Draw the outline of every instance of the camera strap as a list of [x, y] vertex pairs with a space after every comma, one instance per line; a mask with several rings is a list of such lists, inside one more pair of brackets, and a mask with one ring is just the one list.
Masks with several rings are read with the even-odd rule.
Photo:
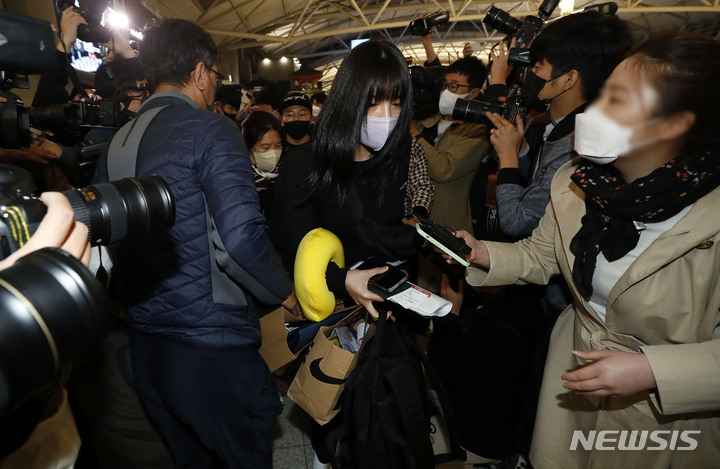
[[128, 177], [136, 177], [136, 165], [139, 147], [142, 139], [147, 128], [157, 115], [168, 106], [161, 106], [146, 111], [142, 113], [130, 122], [122, 127], [111, 141], [108, 152], [107, 165], [108, 175], [110, 180], [116, 180]]
[[[80, 94], [82, 99], [91, 100], [90, 96], [88, 95], [86, 90], [79, 77], [76, 70], [72, 65], [70, 60], [70, 56], [66, 50], [65, 57], [65, 65], [68, 77], [79, 95]], [[74, 95], [69, 98], [74, 99]]]

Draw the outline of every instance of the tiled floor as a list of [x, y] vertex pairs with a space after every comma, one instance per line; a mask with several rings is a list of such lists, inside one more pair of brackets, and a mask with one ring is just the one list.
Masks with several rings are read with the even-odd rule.
[[312, 463], [314, 454], [310, 442], [309, 434], [311, 421], [307, 414], [288, 397], [284, 395], [283, 400], [284, 409], [282, 414], [276, 419], [275, 432], [273, 444], [273, 469], [312, 469]]

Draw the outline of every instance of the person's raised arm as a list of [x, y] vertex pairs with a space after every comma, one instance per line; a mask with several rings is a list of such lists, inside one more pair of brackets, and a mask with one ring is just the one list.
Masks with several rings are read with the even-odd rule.
[[73, 7], [67, 7], [62, 13], [60, 26], [61, 32], [61, 40], [58, 41], [57, 48], [60, 52], [69, 53], [72, 46], [77, 38], [77, 32], [79, 24], [87, 24], [86, 20], [81, 15], [75, 11]]
[[[490, 71], [490, 85], [505, 85], [508, 77], [514, 68], [508, 64], [508, 55], [505, 49], [505, 42], [501, 40], [498, 45], [497, 50], [493, 50], [491, 53], [492, 59]], [[516, 39], [513, 38], [509, 48], [514, 48], [516, 45]]]
[[[426, 59], [425, 66], [434, 66], [439, 64], [434, 63], [439, 60], [434, 50], [434, 47], [432, 43], [432, 34], [433, 33], [429, 32], [425, 35], [421, 36], [421, 41], [426, 54]], [[421, 19], [425, 16], [421, 14], [415, 17], [415, 20]]]

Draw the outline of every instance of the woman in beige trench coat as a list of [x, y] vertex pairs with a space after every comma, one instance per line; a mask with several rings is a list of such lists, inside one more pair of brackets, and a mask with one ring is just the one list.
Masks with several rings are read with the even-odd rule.
[[547, 282], [552, 275], [563, 274], [571, 288], [575, 302], [559, 318], [553, 332], [543, 381], [530, 459], [535, 468], [720, 468], [720, 187], [719, 123], [716, 116], [720, 109], [720, 43], [701, 36], [677, 33], [648, 41], [614, 70], [597, 101], [577, 119], [575, 149], [581, 156], [562, 167], [553, 182], [550, 204], [538, 227], [529, 238], [513, 244], [477, 241], [468, 232], [457, 232], [473, 250], [466, 278], [472, 286]]

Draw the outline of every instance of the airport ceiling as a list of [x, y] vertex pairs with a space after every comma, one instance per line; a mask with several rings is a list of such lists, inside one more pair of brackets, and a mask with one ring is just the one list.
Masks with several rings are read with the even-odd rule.
[[[383, 38], [393, 41], [417, 64], [425, 60], [419, 38], [411, 34], [407, 24], [418, 14], [446, 10], [450, 13], [449, 23], [439, 26], [433, 34], [434, 47], [443, 62], [448, 62], [459, 56], [466, 42], [470, 42], [477, 55], [486, 58], [489, 47], [504, 36], [483, 24], [482, 20], [492, 4], [518, 17], [537, 14], [541, 1], [435, 0], [125, 0], [126, 3], [140, 3], [157, 17], [178, 17], [195, 20], [211, 33], [221, 49], [243, 49], [243, 57], [294, 58], [311, 67], [329, 72], [349, 50], [352, 39]], [[687, 29], [718, 36], [720, 29], [720, 0], [617, 0], [619, 16], [630, 23], [636, 40], [641, 40], [653, 33], [675, 29]], [[574, 12], [604, 0], [575, 0]], [[559, 5], [551, 19], [558, 17], [562, 9]]]

